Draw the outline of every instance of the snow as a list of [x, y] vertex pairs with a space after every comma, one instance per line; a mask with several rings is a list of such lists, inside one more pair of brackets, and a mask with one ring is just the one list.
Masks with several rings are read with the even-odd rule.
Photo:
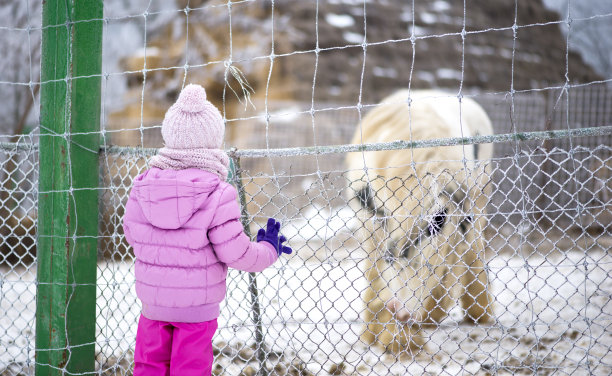
[[412, 9], [410, 8], [404, 8], [401, 13], [400, 16], [400, 20], [404, 22], [412, 22], [413, 20], [413, 16]]
[[442, 0], [438, 0], [431, 3], [431, 9], [437, 12], [443, 12], [451, 9], [451, 5], [446, 1]]
[[[481, 370], [481, 365], [491, 361], [500, 362], [515, 353], [524, 358], [533, 347], [528, 344], [531, 339], [553, 344], [550, 350], [556, 362], [579, 374], [579, 370], [572, 368], [581, 361], [574, 349], [580, 341], [566, 342], [564, 333], [577, 327], [580, 339], [599, 342], [598, 346], [611, 346], [612, 341], [601, 332], [612, 323], [612, 317], [601, 313], [610, 308], [610, 298], [603, 293], [611, 290], [612, 284], [605, 269], [596, 265], [611, 264], [612, 257], [602, 252], [595, 252], [586, 256], [578, 252], [570, 252], [567, 257], [551, 260], [540, 257], [530, 258], [499, 256], [491, 260], [489, 265], [496, 305], [497, 325], [490, 327], [461, 327], [458, 323], [462, 315], [456, 308], [440, 329], [430, 331], [431, 352], [437, 354], [434, 360], [430, 358], [414, 362], [401, 362], [375, 348], [370, 348], [359, 342], [361, 302], [360, 295], [366, 285], [362, 272], [357, 263], [360, 257], [358, 249], [348, 250], [349, 257], [334, 261], [334, 249], [321, 248], [313, 249], [311, 241], [296, 249], [296, 253], [258, 276], [258, 283], [262, 290], [261, 302], [266, 339], [276, 350], [293, 352], [310, 365], [309, 369], [316, 374], [325, 374], [332, 364], [344, 363], [364, 374], [414, 374], [424, 370], [435, 373], [461, 374]], [[252, 328], [239, 327], [250, 320], [248, 306], [247, 279], [234, 276], [230, 297], [222, 310], [233, 314], [224, 322], [218, 336], [228, 343], [237, 336], [241, 338], [253, 338]], [[593, 320], [589, 332], [584, 322], [584, 316]], [[320, 261], [314, 259], [311, 254], [321, 252]], [[586, 263], [589, 267], [586, 275], [583, 267], [576, 267]], [[540, 345], [539, 352], [546, 353], [545, 345]], [[604, 350], [600, 356], [610, 357]]]
[[137, 50], [136, 51], [133, 56], [138, 57], [147, 57], [160, 56], [160, 52], [159, 48], [155, 47], [148, 47], [146, 48], [141, 48]]
[[542, 59], [540, 55], [531, 53], [524, 53], [520, 52], [522, 53], [517, 53], [516, 59], [524, 61], [530, 63], [538, 63], [542, 61]]
[[331, 13], [327, 13], [325, 17], [326, 22], [335, 27], [340, 28], [345, 28], [353, 26], [355, 23], [355, 21], [352, 16], [348, 15], [339, 15]]
[[410, 25], [408, 29], [409, 32], [416, 37], [423, 36], [427, 35], [430, 29], [422, 27], [418, 26], [414, 26]]
[[324, 208], [313, 206], [306, 209], [303, 214], [297, 218], [287, 222], [283, 228], [283, 233], [289, 239], [306, 242], [314, 239], [324, 241], [329, 241], [341, 231], [352, 231], [357, 228], [359, 222], [356, 218], [353, 211], [348, 208], [336, 208], [332, 211], [328, 208]]
[[[490, 359], [500, 361], [512, 353], [528, 352], [531, 347], [517, 339], [528, 338], [554, 344], [553, 354], [570, 370], [581, 373], [572, 363], [581, 364], [580, 354], [573, 350], [585, 336], [595, 350], [612, 344], [612, 340], [601, 331], [611, 325], [609, 294], [612, 284], [605, 268], [596, 266], [612, 264], [612, 257], [601, 252], [585, 255], [574, 251], [558, 261], [537, 258], [526, 260], [519, 257], [495, 257], [489, 264], [496, 305], [498, 325], [488, 329], [476, 327], [461, 328], [452, 320], [458, 316], [456, 310], [439, 330], [431, 331], [430, 346], [439, 359], [411, 362], [399, 361], [376, 348], [372, 349], [357, 341], [361, 326], [359, 319], [362, 306], [359, 293], [366, 287], [363, 276], [354, 259], [348, 258], [339, 262], [309, 262], [309, 248], [305, 244], [295, 255], [284, 259], [257, 276], [266, 342], [274, 349], [297, 354], [315, 374], [325, 374], [331, 364], [343, 362], [356, 369], [367, 370], [361, 374], [380, 374], [389, 368], [391, 374], [413, 373], [423, 369], [433, 373], [443, 370], [449, 375], [476, 371]], [[103, 310], [98, 313], [98, 350], [107, 351], [107, 357], [133, 348], [139, 306], [134, 294], [130, 263], [101, 263], [99, 281], [102, 291], [98, 301]], [[12, 276], [3, 285], [2, 310], [8, 312], [0, 321], [7, 330], [0, 340], [7, 351], [0, 355], [0, 370], [12, 362], [26, 362], [33, 355], [34, 299], [21, 307], [13, 298], [23, 294], [34, 296], [35, 286], [30, 277], [18, 281]], [[251, 343], [254, 339], [249, 306], [248, 281], [246, 274], [231, 270], [228, 297], [223, 306], [215, 341], [234, 342], [238, 339]], [[578, 338], [570, 342], [563, 334], [576, 328]], [[581, 265], [584, 261], [589, 267], [587, 275]], [[601, 356], [609, 359], [610, 354], [602, 349]], [[121, 282], [119, 286], [111, 287], [113, 279]], [[590, 328], [585, 325], [585, 317], [592, 321]], [[547, 353], [546, 348], [540, 347], [540, 352]]]
[[435, 82], [435, 77], [431, 72], [423, 71], [417, 71], [415, 74], [417, 78], [418, 78], [424, 81], [432, 83]]
[[258, 114], [257, 118], [260, 122], [265, 124], [268, 118], [275, 123], [283, 123], [285, 124], [294, 122], [300, 115], [301, 109], [296, 106], [291, 106], [278, 111], [268, 112], [262, 112]]
[[507, 49], [500, 49], [502, 50], [498, 52], [500, 56], [501, 56], [506, 59], [509, 59], [513, 57], [513, 50]]
[[[461, 324], [462, 312], [456, 307], [439, 328], [426, 330], [430, 355], [422, 355], [413, 360], [401, 360], [360, 342], [362, 301], [360, 297], [367, 284], [358, 262], [365, 257], [354, 236], [358, 224], [349, 208], [310, 207], [300, 216], [288, 220], [282, 230], [296, 252], [280, 259], [276, 264], [256, 275], [265, 341], [270, 350], [281, 351], [301, 359], [313, 374], [326, 375], [332, 364], [345, 363], [347, 371], [367, 375], [396, 375], [429, 373], [454, 375], [481, 373], [491, 368], [525, 364], [530, 368], [537, 359], [539, 366], [555, 366], [570, 374], [587, 374], [583, 350], [590, 349], [591, 373], [610, 374], [612, 338], [606, 332], [612, 324], [612, 279], [609, 274], [612, 260], [604, 242], [587, 253], [579, 250], [547, 256], [496, 255], [487, 263], [494, 297], [496, 322], [490, 326], [468, 326]], [[135, 295], [132, 263], [105, 261], [98, 264], [97, 351], [106, 359], [123, 356], [133, 349], [140, 307]], [[32, 362], [34, 354], [35, 265], [21, 274], [0, 268], [0, 349], [0, 373], [11, 364]], [[254, 336], [248, 274], [230, 269], [227, 296], [223, 304], [215, 342], [253, 344]], [[226, 368], [226, 374], [239, 374], [241, 366]]]
[[360, 44], [364, 42], [364, 36], [360, 34], [352, 32], [344, 32], [342, 35], [345, 40], [350, 43], [355, 44]]
[[398, 73], [396, 69], [394, 68], [393, 68], [374, 67], [373, 70], [373, 74], [378, 77], [396, 78], [398, 77]]
[[438, 21], [438, 17], [436, 15], [429, 13], [423, 12], [419, 14], [421, 21], [427, 24], [433, 24], [437, 22]]
[[496, 49], [492, 47], [488, 46], [480, 46], [468, 45], [470, 46], [465, 46], [465, 52], [476, 56], [488, 56], [495, 55], [496, 53]]
[[462, 78], [462, 73], [461, 71], [445, 68], [441, 68], [436, 70], [436, 75], [441, 79], [450, 79], [461, 80]]
[[4, 348], [6, 351], [0, 351], [0, 372], [12, 362], [19, 363], [32, 362], [34, 354], [35, 342], [34, 334], [35, 330], [36, 286], [34, 282], [35, 268], [30, 271], [23, 273], [17, 273], [0, 269], [0, 349]]
[[337, 96], [341, 94], [342, 92], [341, 88], [339, 86], [331, 85], [328, 90], [328, 93], [333, 96]]

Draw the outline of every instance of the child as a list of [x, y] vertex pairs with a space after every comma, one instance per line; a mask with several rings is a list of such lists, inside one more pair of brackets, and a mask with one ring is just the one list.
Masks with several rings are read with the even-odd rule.
[[282, 253], [291, 253], [292, 249], [282, 244], [286, 239], [279, 235], [280, 224], [270, 217], [266, 230], [260, 229], [257, 235], [257, 242], [251, 242], [244, 232], [240, 219], [241, 213], [235, 188], [226, 182], [229, 158], [221, 149], [224, 135], [224, 124], [221, 114], [206, 98], [205, 90], [200, 85], [187, 85], [176, 102], [167, 112], [161, 127], [165, 146], [150, 162], [151, 169], [136, 177], [126, 207], [123, 225], [125, 236], [135, 253], [136, 294], [143, 304], [136, 339], [134, 376], [173, 375], [211, 375], [213, 359], [212, 337], [216, 330], [220, 304], [226, 293], [227, 266], [249, 272], [258, 272], [273, 264]]

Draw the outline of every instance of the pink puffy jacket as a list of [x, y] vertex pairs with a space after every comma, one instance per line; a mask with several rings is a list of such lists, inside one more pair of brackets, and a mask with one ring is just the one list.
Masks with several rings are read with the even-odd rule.
[[274, 247], [266, 242], [251, 242], [244, 232], [240, 219], [241, 213], [235, 188], [211, 173], [197, 169], [167, 170], [152, 168], [135, 179], [126, 207], [123, 223], [124, 233], [129, 244], [133, 247], [136, 258], [135, 266], [136, 292], [142, 303], [142, 313], [147, 319], [171, 322], [203, 322], [219, 317], [219, 305], [226, 295], [226, 276], [228, 267], [250, 272], [261, 271], [275, 262], [278, 256]]

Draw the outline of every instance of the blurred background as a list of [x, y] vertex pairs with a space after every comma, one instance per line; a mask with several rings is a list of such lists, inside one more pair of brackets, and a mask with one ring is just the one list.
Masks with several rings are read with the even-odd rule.
[[[250, 1], [192, 0], [188, 1], [114, 0], [105, 2], [103, 70], [103, 127], [110, 133], [105, 142], [115, 145], [157, 147], [162, 144], [158, 132], [148, 130], [160, 124], [166, 109], [173, 103], [184, 82], [195, 82], [205, 86], [211, 99], [223, 110], [228, 121], [227, 146], [254, 147], [252, 137], [241, 137], [236, 130], [245, 118], [282, 123], [291, 119], [276, 113], [279, 109], [293, 113], [328, 107], [372, 105], [398, 88], [444, 88], [450, 91], [504, 93], [538, 90], [570, 84], [608, 82], [612, 76], [612, 39], [607, 37], [612, 30], [608, 15], [612, 12], [612, 3], [606, 0], [520, 0], [469, 0], [465, 10], [462, 2], [440, 0], [407, 2], [399, 0], [371, 1]], [[31, 131], [38, 120], [37, 84], [39, 80], [41, 4], [35, 1], [8, 1], [0, 3], [0, 16], [7, 31], [0, 33], [0, 45], [4, 53], [0, 63], [0, 82], [32, 85], [1, 85], [0, 132], [6, 137]], [[226, 61], [241, 70], [254, 92], [251, 98], [256, 107], [241, 105], [242, 94], [239, 84], [227, 70]], [[316, 126], [334, 127], [321, 121]], [[132, 132], [115, 132], [124, 129], [136, 129]], [[368, 42], [366, 53], [361, 45]], [[337, 111], [338, 115], [354, 111]]]

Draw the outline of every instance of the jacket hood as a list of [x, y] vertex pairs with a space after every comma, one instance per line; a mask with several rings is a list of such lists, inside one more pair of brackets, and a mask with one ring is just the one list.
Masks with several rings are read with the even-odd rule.
[[221, 182], [217, 175], [197, 169], [173, 170], [163, 170], [156, 168], [152, 168], [135, 179], [132, 190], [143, 213], [148, 222], [156, 227], [164, 229], [177, 229], [183, 226], [205, 202]]

